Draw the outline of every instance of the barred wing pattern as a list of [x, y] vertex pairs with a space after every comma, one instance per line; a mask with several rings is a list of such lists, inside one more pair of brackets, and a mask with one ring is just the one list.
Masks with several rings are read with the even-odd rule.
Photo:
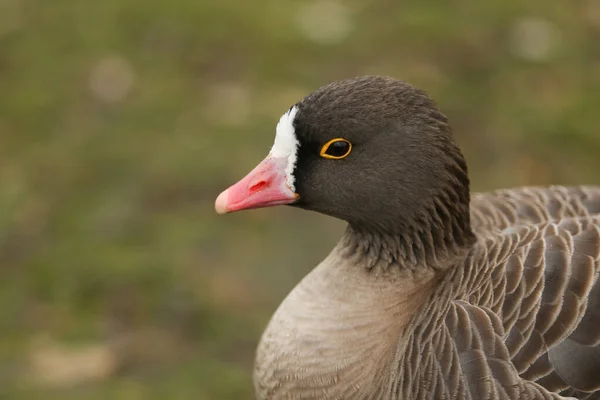
[[582, 217], [600, 214], [600, 186], [582, 186], [574, 187], [552, 186], [550, 187], [527, 187], [499, 190], [487, 193], [479, 193], [473, 194], [471, 204], [471, 222], [474, 232], [480, 236], [496, 233], [510, 227], [528, 224], [537, 224], [562, 220], [568, 218]]
[[[478, 248], [467, 260], [463, 268], [457, 268], [449, 278], [451, 285], [443, 285], [436, 297], [448, 302], [433, 302], [420, 315], [421, 320], [408, 338], [401, 362], [402, 374], [393, 386], [394, 395], [389, 398], [492, 400], [535, 399], [600, 399], [600, 284], [597, 279], [600, 272], [600, 215], [524, 227], [483, 240]], [[483, 260], [495, 268], [480, 268]]]
[[[600, 189], [592, 187], [565, 188], [555, 187], [549, 189], [533, 188], [499, 192], [474, 197], [474, 227], [482, 239], [479, 250], [468, 259], [465, 268], [455, 271], [459, 289], [447, 312], [444, 328], [455, 344], [463, 378], [472, 398], [509, 399], [524, 399], [553, 398], [557, 395], [582, 399], [600, 399], [600, 273]], [[486, 264], [494, 267], [478, 268]]]

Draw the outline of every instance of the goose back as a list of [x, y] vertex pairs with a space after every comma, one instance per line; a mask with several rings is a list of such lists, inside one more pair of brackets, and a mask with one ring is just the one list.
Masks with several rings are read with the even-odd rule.
[[559, 398], [600, 399], [600, 237], [600, 187], [552, 187], [548, 188], [525, 188], [474, 195], [472, 205], [472, 219], [478, 242], [462, 264], [452, 269], [431, 300], [417, 313], [401, 351], [400, 372], [388, 398], [452, 399], [536, 399]]

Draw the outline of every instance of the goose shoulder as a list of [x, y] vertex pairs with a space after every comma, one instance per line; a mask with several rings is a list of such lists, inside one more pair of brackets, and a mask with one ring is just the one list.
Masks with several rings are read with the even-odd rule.
[[598, 374], [600, 370], [600, 293], [600, 214], [563, 219], [559, 221], [525, 225], [481, 239], [463, 266], [452, 271], [448, 279], [455, 282], [456, 296], [447, 307], [443, 324], [429, 340], [423, 340], [423, 335], [410, 337], [415, 348], [433, 346], [432, 352], [445, 357], [436, 357], [437, 367], [446, 372], [439, 375], [440, 383], [451, 394], [446, 398], [469, 398], [453, 396], [464, 389], [474, 398], [508, 399], [525, 398], [564, 398], [558, 395], [594, 399], [600, 396]]
[[546, 222], [559, 221], [563, 219], [600, 214], [600, 186], [575, 186], [571, 187], [559, 186], [549, 187], [524, 187], [498, 190], [486, 193], [477, 193], [472, 195], [471, 206], [471, 221], [474, 232], [480, 236], [525, 224], [537, 224]]

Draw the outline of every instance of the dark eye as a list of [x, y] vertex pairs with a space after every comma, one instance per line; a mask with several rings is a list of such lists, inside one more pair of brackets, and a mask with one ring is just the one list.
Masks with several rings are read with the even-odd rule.
[[329, 141], [322, 147], [320, 151], [320, 155], [325, 158], [332, 159], [340, 159], [344, 158], [350, 154], [352, 148], [352, 144], [348, 141], [344, 139], [340, 138], [336, 138]]

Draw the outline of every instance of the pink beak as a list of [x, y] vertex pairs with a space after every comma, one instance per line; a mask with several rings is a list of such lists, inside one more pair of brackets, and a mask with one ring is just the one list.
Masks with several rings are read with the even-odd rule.
[[242, 210], [266, 207], [293, 203], [300, 197], [288, 186], [286, 170], [288, 160], [284, 158], [275, 158], [268, 156], [244, 178], [221, 193], [217, 198], [215, 202], [215, 209], [218, 214], [223, 214]]

